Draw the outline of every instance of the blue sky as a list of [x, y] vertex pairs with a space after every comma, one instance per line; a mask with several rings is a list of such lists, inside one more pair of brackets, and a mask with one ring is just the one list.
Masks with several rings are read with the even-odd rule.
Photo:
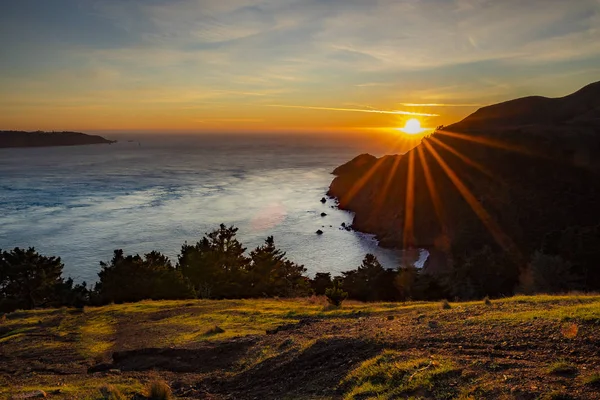
[[324, 129], [335, 130], [391, 127], [402, 124], [403, 115], [353, 112], [352, 109], [398, 111], [440, 115], [423, 119], [432, 126], [457, 120], [474, 111], [479, 106], [531, 94], [562, 96], [600, 78], [600, 0], [263, 0], [9, 0], [0, 2], [0, 129], [157, 130], [221, 130]]

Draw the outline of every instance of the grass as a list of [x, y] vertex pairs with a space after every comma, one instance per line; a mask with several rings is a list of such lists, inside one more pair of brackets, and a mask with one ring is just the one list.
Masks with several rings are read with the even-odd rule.
[[564, 360], [559, 360], [549, 365], [547, 369], [547, 373], [553, 375], [569, 375], [576, 374], [578, 371], [577, 367]]
[[[440, 302], [364, 303], [345, 301], [343, 308], [328, 308], [326, 298], [291, 299], [146, 301], [137, 303], [85, 308], [84, 312], [67, 309], [21, 311], [7, 314], [0, 324], [0, 348], [15, 359], [34, 363], [32, 354], [40, 354], [44, 357], [76, 354], [82, 364], [95, 365], [101, 357], [106, 362], [112, 351], [156, 347], [194, 347], [203, 342], [224, 341], [250, 335], [265, 335], [266, 331], [307, 318], [316, 318], [329, 321], [335, 326], [350, 326], [350, 330], [336, 328], [320, 337], [297, 337], [287, 340], [284, 346], [275, 343], [249, 354], [237, 364], [240, 370], [249, 370], [265, 360], [287, 354], [300, 354], [323, 337], [341, 335], [349, 337], [363, 335], [358, 328], [367, 316], [377, 320], [385, 328], [377, 331], [382, 337], [402, 329], [406, 321], [416, 334], [445, 335], [450, 328], [481, 324], [496, 329], [528, 321], [545, 321], [551, 323], [567, 342], [578, 339], [600, 325], [600, 295], [577, 295], [566, 296], [519, 296], [503, 299], [494, 299], [492, 306], [483, 301], [453, 303], [448, 310]], [[459, 370], [460, 360], [441, 357], [403, 359], [395, 351], [388, 351], [366, 361], [348, 373], [341, 383], [346, 399], [426, 397], [445, 399], [459, 396], [448, 382]], [[3, 381], [0, 373], [0, 395], [43, 390], [50, 393], [58, 389], [69, 399], [98, 399], [100, 387], [111, 384], [127, 397], [144, 392], [148, 376], [112, 376], [78, 375], [72, 378], [52, 381], [33, 376], [13, 387]], [[540, 371], [542, 375], [575, 375], [585, 364], [577, 368], [565, 361], [556, 362], [544, 368], [545, 360]], [[600, 386], [600, 373], [570, 380], [586, 388]], [[430, 323], [434, 323], [440, 329], [428, 329]]]
[[[130, 399], [137, 394], [144, 392], [144, 384], [137, 379], [129, 377], [113, 376], [92, 377], [88, 376], [71, 379], [59, 383], [55, 382], [52, 384], [42, 382], [38, 384], [22, 385], [7, 385], [0, 388], [0, 399], [9, 398], [14, 394], [30, 393], [39, 390], [49, 393], [51, 398], [63, 399], [102, 400], [121, 400], [121, 398], [115, 396], [121, 395], [123, 399]], [[110, 387], [110, 393], [113, 397], [106, 397], [105, 392]], [[59, 391], [61, 395], [51, 395]]]
[[127, 400], [127, 398], [123, 395], [119, 389], [112, 385], [105, 385], [107, 386], [103, 386], [100, 390], [101, 395], [102, 393], [103, 400]]
[[172, 397], [172, 393], [171, 389], [167, 383], [159, 380], [155, 380], [150, 383], [147, 392], [147, 398], [150, 400], [170, 400]]
[[540, 400], [573, 400], [572, 396], [564, 392], [560, 391], [553, 391], [553, 392], [543, 395]]
[[386, 350], [379, 355], [364, 362], [358, 367], [352, 371], [348, 375], [340, 384], [344, 387], [348, 387], [344, 400], [349, 400], [369, 398], [390, 399], [405, 395], [416, 394], [422, 395], [427, 394], [433, 395], [438, 399], [449, 398], [453, 396], [452, 389], [444, 388], [443, 381], [458, 371], [450, 360], [445, 358], [421, 358], [405, 360], [399, 352]]
[[596, 387], [600, 387], [600, 372], [595, 372], [597, 373], [591, 373], [593, 374], [587, 376], [583, 379], [583, 383], [586, 385]]

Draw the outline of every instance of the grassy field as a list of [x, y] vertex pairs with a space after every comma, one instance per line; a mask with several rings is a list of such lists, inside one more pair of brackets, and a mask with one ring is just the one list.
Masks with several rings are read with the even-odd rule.
[[585, 295], [517, 297], [485, 302], [450, 303], [450, 309], [438, 303], [367, 303], [347, 302], [339, 309], [330, 308], [323, 298], [213, 301], [151, 301], [94, 308], [41, 310], [14, 312], [3, 317], [0, 323], [0, 398], [11, 398], [42, 389], [49, 398], [98, 399], [106, 398], [99, 390], [108, 383], [129, 398], [146, 394], [149, 383], [158, 380], [169, 383], [176, 398], [239, 399], [526, 399], [600, 399], [600, 296]]

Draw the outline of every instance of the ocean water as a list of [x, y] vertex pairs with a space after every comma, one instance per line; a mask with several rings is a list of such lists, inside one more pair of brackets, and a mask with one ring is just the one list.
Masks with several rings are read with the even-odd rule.
[[[316, 272], [336, 273], [357, 267], [367, 252], [376, 254], [384, 266], [395, 267], [399, 261], [399, 252], [378, 248], [373, 238], [366, 235], [341, 229], [341, 223], [351, 223], [352, 214], [336, 209], [333, 201], [320, 203], [333, 177], [330, 173], [335, 167], [364, 152], [382, 155], [386, 149], [380, 144], [365, 145], [364, 141], [333, 139], [326, 140], [309, 136], [173, 136], [136, 136], [121, 137], [117, 144], [47, 148], [0, 149], [0, 249], [33, 246], [43, 254], [60, 256], [65, 264], [65, 274], [79, 281], [96, 282], [100, 261], [111, 259], [114, 249], [122, 249], [127, 253], [144, 253], [154, 250], [162, 251], [174, 261], [183, 242], [194, 243], [221, 223], [239, 227], [238, 237], [249, 250], [261, 244], [267, 236], [273, 235], [278, 246], [287, 252], [289, 258], [306, 266], [310, 275]], [[324, 230], [324, 236], [315, 235], [318, 229]]]

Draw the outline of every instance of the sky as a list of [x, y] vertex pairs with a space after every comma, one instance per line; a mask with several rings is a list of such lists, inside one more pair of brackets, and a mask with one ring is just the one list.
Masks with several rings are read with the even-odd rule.
[[481, 106], [533, 94], [555, 97], [566, 95], [589, 83], [600, 80], [600, 0], [169, 0], [0, 0], [0, 129], [28, 130], [237, 132], [324, 131], [340, 132], [395, 129], [416, 116], [426, 128], [458, 121]]

